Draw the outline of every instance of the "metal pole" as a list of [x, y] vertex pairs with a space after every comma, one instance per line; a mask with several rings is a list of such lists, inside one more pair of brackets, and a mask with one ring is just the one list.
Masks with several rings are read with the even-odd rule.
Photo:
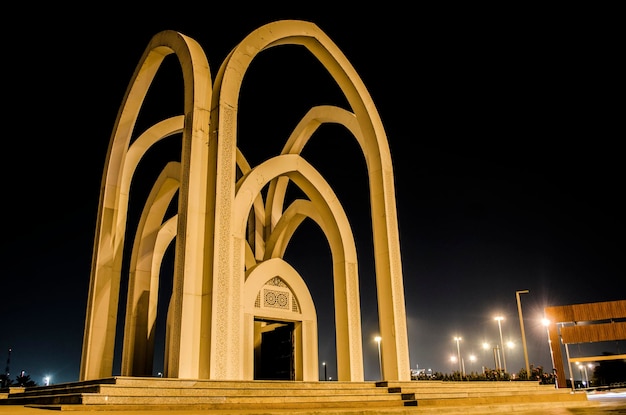
[[463, 376], [463, 367], [461, 359], [460, 349], [459, 342], [463, 339], [460, 337], [454, 337], [455, 342], [456, 340], [457, 348], [457, 354], [459, 366], [459, 372], [460, 376]]
[[499, 358], [499, 354], [496, 354], [497, 348], [497, 346], [493, 348], [494, 362], [494, 366], [495, 370], [499, 372], [500, 370]]
[[525, 333], [520, 298], [520, 294], [529, 293], [529, 290], [522, 290], [520, 291], [516, 291], [516, 297], [520, 323], [522, 338], [526, 370], [528, 379], [530, 379], [531, 374], [530, 371], [528, 355], [527, 348]]
[[327, 369], [326, 362], [323, 362], [324, 370], [324, 380], [326, 381], [328, 380], [327, 373]]
[[462, 374], [464, 378], [466, 374], [465, 369], [464, 360], [463, 358], [461, 359], [462, 365]]
[[570, 378], [571, 388], [574, 389], [574, 385], [573, 374], [571, 364], [570, 356], [569, 352], [568, 345], [569, 344], [565, 343], [565, 347], [568, 365], [569, 374]]
[[555, 388], [558, 388], [558, 381], [557, 376], [555, 372], [556, 368], [555, 367], [553, 349], [551, 340], [550, 336], [550, 332], [549, 328], [550, 322], [548, 319], [544, 318], [542, 322], [546, 328], [547, 335], [552, 366], [552, 370], [551, 372], [554, 377], [555, 375], [554, 383], [555, 381]]
[[502, 357], [503, 368], [505, 373], [507, 372], [507, 371], [504, 346], [502, 333], [501, 326], [501, 320], [503, 320], [503, 317], [496, 317], [495, 319], [497, 320], [499, 329], [500, 338], [500, 342]]
[[548, 326], [546, 326], [547, 335], [548, 337], [548, 341], [551, 359], [552, 368], [554, 369], [555, 368], [553, 351], [552, 347], [552, 343], [550, 338], [550, 334]]

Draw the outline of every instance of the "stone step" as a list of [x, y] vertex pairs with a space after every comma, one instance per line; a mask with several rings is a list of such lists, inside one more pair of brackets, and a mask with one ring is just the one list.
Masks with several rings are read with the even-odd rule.
[[81, 390], [82, 393], [97, 393], [112, 396], [116, 395], [131, 396], [159, 396], [163, 397], [168, 396], [258, 396], [261, 394], [268, 397], [285, 396], [283, 395], [296, 396], [327, 396], [331, 393], [336, 396], [340, 396], [344, 395], [349, 396], [371, 396], [388, 395], [391, 393], [400, 393], [402, 390], [390, 391], [385, 388], [352, 388], [346, 387], [333, 389], [323, 388], [302, 388], [296, 385], [289, 388], [263, 388], [242, 386], [237, 388], [233, 387], [226, 388], [217, 386], [210, 388], [180, 388], [170, 387], [166, 388], [160, 387], [158, 389], [145, 386], [139, 387], [134, 387], [110, 385], [104, 385], [94, 390]]
[[417, 405], [412, 393], [400, 393], [399, 389], [379, 387], [374, 382], [297, 382], [275, 381], [212, 381], [152, 378], [123, 378], [104, 379], [100, 382], [79, 382], [41, 387], [26, 388], [11, 395], [0, 404], [8, 404], [36, 406], [69, 406], [73, 405], [92, 408], [109, 405], [115, 407], [140, 405], [152, 408], [159, 407], [193, 408], [206, 407], [252, 407], [261, 405], [268, 408], [323, 407], [354, 407], [383, 406], [388, 407], [410, 405]]
[[281, 395], [274, 395], [224, 396], [215, 395], [209, 396], [196, 395], [186, 396], [159, 396], [154, 394], [148, 395], [113, 395], [91, 394], [82, 394], [82, 403], [87, 404], [107, 404], [128, 403], [135, 402], [144, 404], [155, 403], [162, 403], [166, 404], [173, 403], [203, 403], [207, 402], [212, 403], [220, 402], [239, 403], [257, 403], [262, 404], [276, 402], [284, 403], [293, 402], [363, 402], [384, 401], [386, 402], [401, 401], [400, 395], [383, 395], [379, 394], [371, 395], [364, 394], [320, 395], [291, 395], [286, 393]]
[[81, 408], [91, 410], [111, 409], [120, 410], [124, 408], [214, 410], [219, 409], [240, 410], [251, 410], [261, 408], [278, 411], [302, 408], [347, 408], [367, 410], [400, 408], [418, 405], [422, 410], [442, 408], [483, 407], [530, 403], [580, 406], [587, 403], [587, 396], [583, 393], [577, 394], [565, 389], [556, 389], [551, 385], [540, 385], [535, 382], [479, 382], [422, 381], [364, 382], [238, 381], [221, 381], [149, 378], [114, 377], [100, 380], [29, 388], [11, 391], [8, 397], [0, 400], [0, 405], [6, 404], [64, 410]]

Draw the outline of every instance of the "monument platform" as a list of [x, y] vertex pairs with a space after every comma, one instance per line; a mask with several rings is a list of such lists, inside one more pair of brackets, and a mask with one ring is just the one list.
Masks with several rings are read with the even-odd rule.
[[536, 382], [518, 381], [501, 382], [459, 381], [338, 382], [264, 381], [227, 381], [124, 377], [112, 377], [103, 379], [27, 388], [12, 388], [0, 396], [0, 414], [5, 406], [66, 411], [90, 412], [97, 411], [114, 412], [120, 415], [126, 413], [184, 413], [188, 414], [213, 413], [222, 415], [231, 414], [408, 414], [499, 413], [532, 410], [580, 408], [592, 408], [599, 403], [588, 400], [586, 392], [574, 392], [569, 389], [557, 389], [552, 385], [541, 385]]

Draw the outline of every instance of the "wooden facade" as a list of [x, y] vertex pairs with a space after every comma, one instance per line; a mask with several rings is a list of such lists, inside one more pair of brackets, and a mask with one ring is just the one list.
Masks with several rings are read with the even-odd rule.
[[[544, 310], [546, 319], [550, 321], [548, 331], [553, 362], [558, 375], [557, 379], [559, 388], [567, 388], [567, 380], [564, 374], [564, 361], [561, 348], [553, 345], [583, 343], [626, 340], [626, 321], [620, 321], [626, 318], [626, 300], [547, 307]], [[596, 361], [614, 359], [626, 359], [626, 354], [605, 356], [585, 356], [575, 359], [579, 361]]]

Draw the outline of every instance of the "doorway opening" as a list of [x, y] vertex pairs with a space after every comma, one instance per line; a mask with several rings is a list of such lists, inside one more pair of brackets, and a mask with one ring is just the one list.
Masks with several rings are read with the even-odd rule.
[[295, 323], [293, 322], [271, 320], [255, 318], [255, 337], [254, 360], [254, 380], [295, 380], [294, 349], [294, 335]]

